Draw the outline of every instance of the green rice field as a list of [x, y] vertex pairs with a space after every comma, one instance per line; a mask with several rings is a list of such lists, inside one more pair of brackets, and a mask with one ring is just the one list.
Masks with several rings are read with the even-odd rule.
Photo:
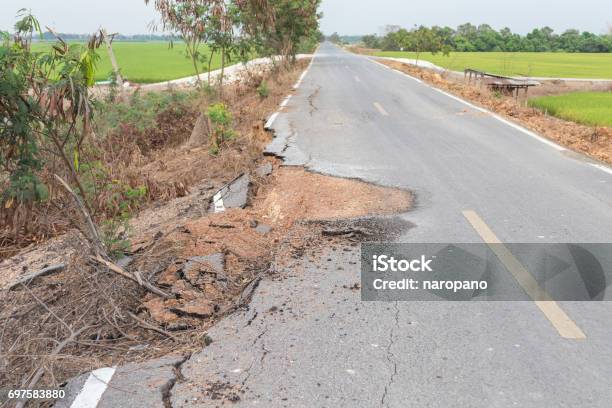
[[[545, 52], [540, 53], [534, 52], [452, 52], [449, 57], [441, 54], [432, 55], [427, 53], [421, 54], [420, 59], [428, 61], [442, 67], [457, 71], [462, 71], [466, 68], [471, 68], [501, 75], [564, 78], [579, 78], [612, 79], [612, 53], [567, 53]], [[380, 51], [374, 54], [380, 56], [415, 59], [417, 53], [411, 52]]]
[[[167, 42], [113, 42], [113, 49], [116, 59], [123, 75], [128, 81], [138, 83], [153, 83], [195, 75], [195, 71], [190, 58], [186, 57], [185, 44], [176, 42], [171, 49]], [[96, 69], [96, 81], [102, 81], [107, 80], [112, 69], [106, 48], [102, 46], [98, 52], [101, 58]], [[220, 56], [217, 52], [212, 59], [211, 70], [220, 68]], [[51, 46], [51, 43], [36, 43], [33, 47], [40, 49]], [[208, 63], [199, 65], [200, 72], [206, 72]], [[201, 52], [208, 56], [208, 48], [203, 45]]]
[[560, 118], [589, 125], [612, 126], [612, 92], [578, 92], [559, 95], [539, 97], [529, 100], [529, 105], [536, 107]]

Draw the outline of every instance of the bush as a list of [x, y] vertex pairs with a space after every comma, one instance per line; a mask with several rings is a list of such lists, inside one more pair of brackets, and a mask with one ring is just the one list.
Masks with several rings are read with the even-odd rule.
[[266, 82], [264, 81], [263, 80], [259, 86], [258, 85], [257, 92], [261, 99], [264, 99], [268, 97], [269, 95], [269, 90]]
[[210, 151], [215, 156], [218, 152], [222, 143], [235, 137], [235, 132], [232, 128], [232, 114], [224, 103], [219, 102], [208, 106], [207, 115], [211, 123], [211, 147]]

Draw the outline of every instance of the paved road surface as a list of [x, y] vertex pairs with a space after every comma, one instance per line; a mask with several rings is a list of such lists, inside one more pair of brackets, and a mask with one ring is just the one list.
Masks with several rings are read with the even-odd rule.
[[[241, 391], [236, 406], [419, 407], [610, 407], [612, 397], [612, 303], [560, 302], [561, 308], [586, 336], [583, 340], [563, 338], [533, 301], [456, 303], [430, 302], [361, 303], [359, 293], [341, 288], [360, 279], [357, 252], [331, 251], [321, 259], [303, 259], [301, 268], [286, 271], [292, 278], [279, 282], [264, 282], [254, 298], [250, 311], [230, 317], [210, 333], [215, 342], [182, 366], [186, 381], [173, 389], [174, 406], [216, 406], [220, 401], [200, 398], [201, 385], [217, 382]], [[288, 164], [302, 164], [315, 171], [409, 189], [416, 193], [416, 208], [403, 217], [417, 225], [405, 233], [400, 242], [481, 242], [482, 238], [462, 213], [471, 209], [504, 242], [610, 242], [612, 238], [612, 176], [575, 154], [560, 150], [414, 80], [386, 68], [363, 56], [352, 55], [328, 43], [321, 46], [302, 86], [273, 124], [278, 137], [271, 149], [285, 156]], [[284, 313], [268, 312], [272, 306], [284, 309]]]
[[[612, 402], [612, 308], [610, 303], [560, 302], [560, 310], [586, 339], [564, 338], [554, 324], [560, 314], [546, 316], [534, 302], [361, 302], [359, 292], [344, 288], [359, 281], [359, 252], [329, 248], [326, 254], [315, 259], [304, 258], [284, 272], [285, 280], [262, 282], [248, 311], [234, 314], [209, 331], [214, 342], [182, 365], [184, 380], [176, 382], [169, 400], [173, 407], [212, 406], [267, 407], [610, 407]], [[488, 227], [502, 242], [612, 242], [612, 175], [577, 155], [563, 151], [414, 80], [375, 63], [367, 57], [350, 54], [328, 43], [321, 46], [302, 85], [273, 124], [277, 137], [269, 149], [284, 156], [288, 164], [304, 165], [315, 171], [409, 189], [416, 193], [416, 208], [401, 217], [415, 224], [397, 241], [406, 242], [481, 242]], [[466, 217], [464, 212], [471, 209], [482, 227], [476, 230]]]

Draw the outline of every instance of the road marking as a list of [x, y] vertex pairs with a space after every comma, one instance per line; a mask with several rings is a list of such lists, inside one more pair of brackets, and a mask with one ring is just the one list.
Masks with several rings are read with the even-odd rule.
[[420, 83], [444, 95], [481, 112], [486, 113], [495, 119], [539, 141], [560, 151], [566, 151], [567, 149], [517, 124], [503, 118], [497, 114], [491, 111], [473, 104], [461, 98], [444, 91], [433, 86], [425, 83], [418, 79], [410, 75], [381, 63], [372, 59], [368, 58], [368, 60]]
[[607, 173], [612, 175], [612, 168], [609, 167], [604, 165], [594, 163], [590, 163], [591, 166], [596, 168]]
[[361, 82], [358, 76], [355, 75], [354, 78], [356, 82]]
[[116, 367], [104, 367], [91, 372], [79, 393], [70, 406], [70, 408], [96, 408], [100, 400], [115, 372]]
[[293, 95], [289, 95], [281, 102], [280, 107], [285, 107], [288, 103], [292, 96]]
[[519, 284], [531, 298], [545, 316], [551, 323], [562, 337], [569, 339], [585, 339], [586, 337], [584, 333], [549, 295], [540, 287], [538, 283], [519, 261], [498, 238], [489, 227], [475, 211], [470, 210], [466, 210], [462, 212], [464, 216], [480, 236], [506, 268], [514, 277]]
[[385, 116], [389, 116], [389, 115], [385, 110], [378, 102], [374, 102], [373, 104], [377, 110], [378, 110], [381, 115]]
[[273, 113], [267, 121], [264, 126], [264, 129], [271, 129], [273, 124], [280, 112], [278, 111], [274, 113]]

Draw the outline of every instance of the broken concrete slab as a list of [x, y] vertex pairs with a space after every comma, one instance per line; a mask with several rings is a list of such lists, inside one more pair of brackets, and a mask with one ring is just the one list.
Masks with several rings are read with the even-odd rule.
[[214, 212], [222, 212], [229, 208], [243, 208], [246, 206], [248, 198], [248, 191], [250, 183], [250, 178], [248, 174], [243, 174], [218, 190], [216, 194], [214, 195], [210, 206], [209, 211]]
[[267, 176], [271, 174], [273, 170], [273, 167], [271, 163], [267, 162], [256, 168], [255, 172], [259, 177], [263, 177]]
[[207, 267], [213, 270], [211, 272], [219, 273], [223, 272], [225, 267], [225, 254], [221, 252], [209, 255], [203, 256], [198, 256], [190, 257], [185, 265], [183, 269], [186, 274], [195, 268], [198, 269], [202, 269]]
[[218, 277], [225, 278], [224, 268], [225, 270], [225, 254], [220, 252], [209, 255], [190, 257], [183, 268], [183, 273], [186, 279], [190, 281], [193, 284], [197, 284], [202, 272], [214, 273]]
[[[169, 400], [171, 391], [177, 379], [176, 369], [187, 359], [183, 355], [170, 355], [142, 363], [132, 363], [117, 368], [107, 384], [102, 384], [106, 387], [97, 404], [96, 408], [124, 407], [143, 408], [164, 408]], [[71, 407], [76, 398], [81, 394], [90, 392], [85, 384], [91, 373], [87, 373], [69, 380], [64, 388], [66, 396], [55, 403], [54, 408], [66, 408]]]

